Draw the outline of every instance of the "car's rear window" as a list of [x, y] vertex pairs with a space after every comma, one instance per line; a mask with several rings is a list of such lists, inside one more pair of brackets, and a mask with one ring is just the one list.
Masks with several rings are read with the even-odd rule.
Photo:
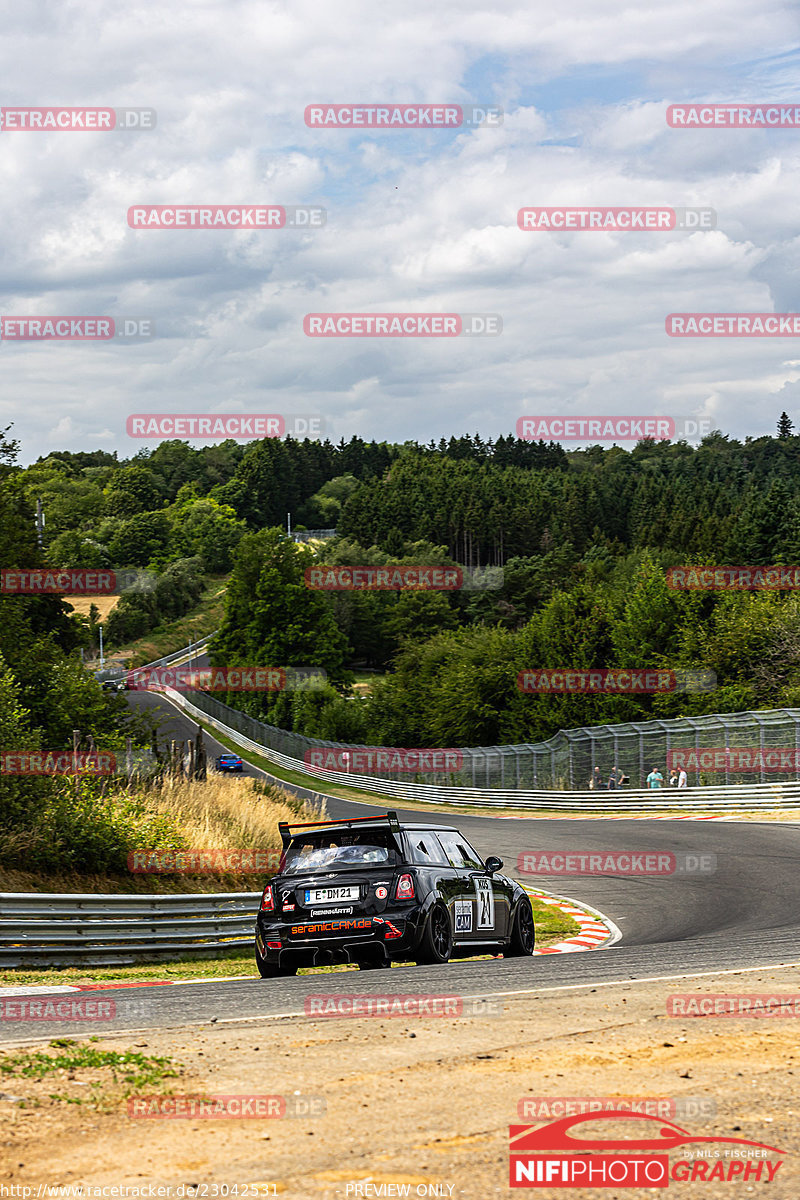
[[326, 873], [333, 871], [397, 865], [399, 859], [389, 830], [377, 830], [368, 831], [328, 830], [323, 832], [300, 835], [293, 838], [286, 850], [280, 874], [287, 875]]

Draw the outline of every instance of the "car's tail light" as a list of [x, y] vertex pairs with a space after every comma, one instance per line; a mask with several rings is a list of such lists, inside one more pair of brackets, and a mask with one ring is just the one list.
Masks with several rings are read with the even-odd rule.
[[278, 941], [267, 941], [267, 947], [271, 949], [282, 949], [282, 942], [278, 940]]
[[408, 900], [413, 899], [415, 895], [414, 882], [413, 877], [409, 874], [403, 874], [398, 879], [395, 892], [395, 900]]
[[262, 896], [260, 907], [260, 911], [274, 911], [275, 907], [272, 886], [268, 884], [265, 887]]

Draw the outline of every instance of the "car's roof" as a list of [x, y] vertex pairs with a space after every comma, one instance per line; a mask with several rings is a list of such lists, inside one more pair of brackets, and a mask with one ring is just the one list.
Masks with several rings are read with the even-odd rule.
[[[360, 821], [358, 826], [349, 825], [346, 820], [340, 822], [328, 822], [322, 823], [316, 828], [310, 823], [307, 831], [309, 834], [319, 832], [326, 833], [344, 830], [351, 832], [360, 828], [368, 829], [377, 827], [389, 828], [390, 824], [386, 819], [378, 818], [372, 819], [364, 819]], [[424, 824], [412, 823], [400, 823], [399, 828], [401, 832], [429, 831], [434, 832], [443, 831], [460, 833], [455, 826], [447, 826], [430, 823]], [[298, 832], [292, 831], [292, 837], [300, 837], [305, 835], [306, 830], [302, 827], [294, 827]]]
[[456, 827], [452, 826], [437, 825], [432, 823], [426, 824], [401, 824], [401, 830], [412, 832], [415, 831], [430, 831], [435, 832], [439, 831], [460, 832]]

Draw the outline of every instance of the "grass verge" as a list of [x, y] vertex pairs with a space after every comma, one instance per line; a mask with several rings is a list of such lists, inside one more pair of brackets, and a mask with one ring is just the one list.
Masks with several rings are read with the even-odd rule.
[[[158, 1090], [166, 1080], [176, 1078], [182, 1073], [182, 1065], [169, 1058], [144, 1054], [133, 1050], [118, 1051], [97, 1049], [92, 1043], [95, 1038], [80, 1044], [74, 1039], [62, 1038], [51, 1041], [46, 1050], [26, 1050], [0, 1055], [0, 1080], [26, 1079], [26, 1097], [11, 1097], [23, 1108], [40, 1107], [45, 1101], [84, 1105], [97, 1110], [106, 1110], [116, 1105], [119, 1101], [144, 1089]], [[57, 1092], [47, 1091], [55, 1084], [67, 1090]]]

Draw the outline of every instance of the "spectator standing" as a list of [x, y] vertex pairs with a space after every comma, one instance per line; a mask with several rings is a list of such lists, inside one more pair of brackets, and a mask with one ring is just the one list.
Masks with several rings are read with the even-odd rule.
[[678, 770], [674, 767], [670, 769], [669, 778], [669, 783], [670, 787], [678, 787]]
[[654, 767], [648, 775], [646, 779], [647, 787], [651, 789], [661, 788], [664, 784], [664, 779], [657, 767]]
[[678, 789], [687, 788], [688, 784], [688, 779], [686, 770], [682, 767], [680, 770], [678, 778], [678, 785], [677, 783]]
[[590, 789], [595, 790], [605, 790], [605, 784], [599, 766], [595, 766], [592, 777], [589, 784]]

